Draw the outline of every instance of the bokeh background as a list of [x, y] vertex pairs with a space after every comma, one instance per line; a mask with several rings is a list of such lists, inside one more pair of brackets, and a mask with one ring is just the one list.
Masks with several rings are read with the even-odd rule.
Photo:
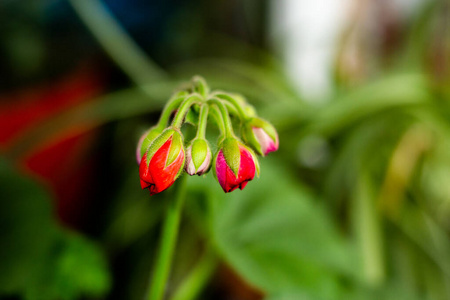
[[1, 0], [0, 9], [0, 299], [144, 299], [155, 256], [164, 208], [173, 195], [172, 189], [151, 197], [140, 188], [134, 150], [139, 136], [157, 121], [161, 108], [176, 86], [196, 74], [203, 75], [212, 87], [243, 94], [262, 116], [279, 129], [280, 151], [261, 159], [261, 176], [242, 190], [225, 195], [212, 175], [188, 178], [188, 191], [172, 273], [167, 288], [167, 299], [269, 300], [326, 299], [450, 299], [450, 3], [445, 0], [259, 0], [191, 0]]

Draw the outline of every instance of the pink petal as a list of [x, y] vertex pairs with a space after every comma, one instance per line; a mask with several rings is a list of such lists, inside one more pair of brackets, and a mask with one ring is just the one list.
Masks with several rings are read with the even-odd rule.
[[262, 153], [265, 155], [278, 149], [278, 136], [275, 141], [261, 128], [257, 127], [253, 127], [252, 129], [255, 136], [261, 146]]

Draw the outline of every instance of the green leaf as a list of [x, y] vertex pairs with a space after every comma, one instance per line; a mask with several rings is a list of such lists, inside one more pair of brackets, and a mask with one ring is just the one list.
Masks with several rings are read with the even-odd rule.
[[97, 245], [82, 237], [70, 232], [61, 231], [60, 239], [54, 245], [50, 256], [48, 256], [44, 263], [39, 277], [31, 284], [26, 287], [26, 300], [51, 299], [79, 299], [82, 295], [97, 296], [101, 296], [110, 289], [111, 280], [106, 266], [106, 262]]
[[109, 289], [109, 275], [103, 255], [98, 247], [82, 237], [63, 230], [53, 217], [51, 206], [53, 201], [45, 189], [33, 180], [18, 173], [4, 160], [0, 158], [0, 181], [2, 185], [0, 192], [0, 245], [0, 295], [7, 294], [21, 295], [30, 300], [39, 299], [47, 300], [60, 299], [76, 299], [83, 295], [101, 296]]
[[1, 241], [0, 254], [0, 293], [16, 293], [25, 287], [29, 282], [33, 281], [39, 267], [39, 262], [47, 253], [51, 247], [55, 230], [51, 213], [51, 200], [47, 192], [34, 181], [19, 174], [5, 161], [0, 158], [0, 180], [1, 184], [0, 193], [0, 237]]
[[[250, 182], [244, 190], [226, 194], [222, 193], [217, 183], [208, 185], [216, 190], [211, 193], [213, 234], [216, 245], [227, 262], [252, 285], [268, 293], [275, 293], [283, 291], [307, 291], [315, 295], [335, 295], [339, 287], [337, 279], [340, 273], [350, 277], [358, 272], [359, 267], [353, 259], [354, 255], [353, 249], [333, 227], [333, 222], [321, 207], [314, 203], [312, 195], [297, 182], [292, 180], [285, 168], [264, 161], [261, 179]], [[200, 183], [208, 184], [206, 180]]]

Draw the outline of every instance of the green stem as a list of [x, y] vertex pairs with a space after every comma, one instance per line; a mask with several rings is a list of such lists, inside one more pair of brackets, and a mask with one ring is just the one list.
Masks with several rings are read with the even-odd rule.
[[233, 105], [229, 102], [225, 100], [224, 103], [230, 115], [237, 116], [235, 117], [241, 118], [241, 115], [237, 110], [234, 105]]
[[232, 125], [228, 112], [224, 104], [219, 99], [215, 98], [209, 98], [207, 102], [211, 104], [215, 104], [218, 108], [223, 121], [224, 128], [225, 132], [225, 138], [234, 136]]
[[182, 104], [180, 106], [177, 113], [174, 118], [172, 125], [175, 129], [180, 129], [184, 121], [185, 116], [189, 110], [190, 108], [194, 103], [202, 101], [202, 98], [198, 95], [193, 94], [184, 100]]
[[186, 278], [179, 286], [176, 290], [174, 294], [171, 298], [171, 300], [191, 300], [196, 299], [199, 294], [203, 289], [210, 279], [214, 272], [217, 266], [218, 262], [216, 255], [210, 250], [206, 250], [208, 251], [201, 257], [200, 261], [194, 268]]
[[194, 76], [192, 80], [194, 84], [195, 90], [201, 95], [206, 98], [209, 93], [209, 88], [204, 78], [200, 76], [196, 75], [198, 76]]
[[214, 96], [225, 100], [234, 106], [242, 120], [244, 121], [250, 118], [245, 110], [239, 101], [238, 101], [233, 97], [225, 93], [215, 93]]
[[224, 122], [222, 117], [220, 113], [220, 111], [217, 106], [213, 106], [211, 111], [210, 112], [215, 119], [218, 126], [219, 130], [221, 134], [224, 134], [225, 130]]
[[186, 96], [182, 96], [174, 98], [168, 102], [164, 108], [157, 125], [161, 130], [165, 128], [166, 127], [172, 113], [175, 110], [180, 106], [184, 99], [186, 99]]
[[209, 110], [209, 106], [205, 104], [201, 106], [201, 110], [200, 111], [198, 127], [196, 137], [199, 138], [205, 138], [205, 134], [207, 125], [207, 121]]
[[179, 226], [186, 189], [186, 180], [187, 176], [182, 176], [178, 181], [176, 187], [175, 198], [170, 200], [169, 206], [167, 210], [163, 226], [161, 239], [159, 247], [159, 250], [149, 290], [146, 299], [149, 300], [159, 300], [163, 299], [166, 285], [169, 275], [178, 233]]

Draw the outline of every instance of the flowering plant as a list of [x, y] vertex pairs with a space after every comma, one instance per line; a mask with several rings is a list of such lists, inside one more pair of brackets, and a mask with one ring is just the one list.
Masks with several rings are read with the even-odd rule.
[[[163, 111], [158, 124], [146, 131], [139, 140], [136, 151], [142, 189], [148, 189], [151, 195], [162, 192], [171, 186], [184, 170], [190, 175], [202, 175], [208, 173], [212, 162], [214, 174], [222, 188], [227, 193], [239, 188], [243, 189], [249, 181], [259, 174], [259, 166], [256, 154], [264, 156], [278, 149], [279, 142], [277, 133], [273, 125], [257, 116], [255, 110], [239, 95], [235, 95], [219, 91], [211, 91], [202, 77], [195, 76], [189, 85], [178, 91], [171, 97]], [[219, 128], [220, 134], [216, 142], [217, 151], [213, 159], [209, 143], [206, 137], [206, 128], [210, 114]], [[198, 114], [191, 123], [197, 127], [196, 137], [186, 145], [181, 130], [182, 125], [186, 122], [188, 113]], [[239, 125], [242, 136], [242, 141], [235, 133], [233, 127], [233, 119]], [[170, 126], [168, 125], [172, 112], [176, 112]]]

